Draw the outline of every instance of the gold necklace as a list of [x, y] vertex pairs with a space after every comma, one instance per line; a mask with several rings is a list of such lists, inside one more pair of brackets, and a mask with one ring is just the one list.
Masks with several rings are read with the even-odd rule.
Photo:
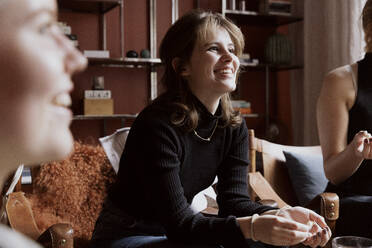
[[193, 131], [196, 136], [200, 139], [204, 141], [210, 142], [211, 139], [214, 134], [218, 124], [218, 120], [217, 119], [216, 124], [211, 134], [208, 138], [204, 138], [199, 135], [196, 131], [195, 128]]

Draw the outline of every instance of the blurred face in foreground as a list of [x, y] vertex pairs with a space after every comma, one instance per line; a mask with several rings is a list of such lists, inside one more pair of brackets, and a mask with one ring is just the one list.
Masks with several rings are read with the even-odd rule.
[[1, 118], [0, 125], [0, 162], [5, 162], [14, 167], [21, 163], [30, 164], [51, 160], [62, 159], [71, 152], [73, 145], [73, 140], [69, 127], [72, 117], [69, 107], [71, 103], [70, 93], [74, 87], [70, 77], [75, 73], [85, 68], [87, 61], [73, 46], [69, 40], [61, 33], [56, 24], [57, 18], [57, 8], [55, 0], [0, 0], [0, 114]]

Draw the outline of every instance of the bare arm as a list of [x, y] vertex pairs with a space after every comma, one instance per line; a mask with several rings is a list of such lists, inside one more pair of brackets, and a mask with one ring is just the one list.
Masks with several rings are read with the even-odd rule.
[[356, 89], [355, 89], [350, 71], [344, 66], [333, 71], [326, 76], [324, 80], [323, 85], [317, 106], [317, 118], [319, 135], [324, 161], [324, 168], [326, 177], [334, 184], [339, 184], [348, 178], [358, 169], [366, 154], [368, 155], [370, 151], [370, 145], [363, 147], [363, 141], [371, 135], [365, 132], [358, 132], [351, 143], [347, 145], [347, 133], [349, 118], [348, 113], [355, 101]]

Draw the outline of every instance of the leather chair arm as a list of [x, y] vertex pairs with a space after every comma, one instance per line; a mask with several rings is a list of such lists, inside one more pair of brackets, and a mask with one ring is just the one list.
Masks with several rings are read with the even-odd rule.
[[73, 229], [71, 225], [63, 223], [59, 223], [54, 225], [50, 227], [43, 233], [40, 236], [37, 240], [43, 247], [48, 248], [73, 248]]
[[339, 217], [339, 198], [337, 194], [336, 193], [324, 192], [313, 199], [307, 207], [317, 212], [324, 217], [326, 221], [332, 232], [334, 232], [336, 224], [336, 222]]
[[260, 172], [251, 172], [253, 173], [248, 173], [248, 181], [250, 189], [250, 191], [254, 193], [259, 199], [264, 200], [272, 200], [278, 205], [274, 205], [280, 208], [284, 207], [289, 205], [282, 199], [280, 197], [275, 191], [270, 184], [262, 175]]

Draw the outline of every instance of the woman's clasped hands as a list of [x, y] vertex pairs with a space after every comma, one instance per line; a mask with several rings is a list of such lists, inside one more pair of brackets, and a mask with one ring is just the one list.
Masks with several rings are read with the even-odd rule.
[[238, 218], [238, 221], [245, 237], [268, 244], [279, 246], [286, 246], [295, 245], [301, 243], [312, 247], [323, 246], [327, 243], [331, 236], [331, 231], [325, 222], [323, 217], [308, 209], [301, 207], [285, 207], [278, 210], [270, 210], [258, 216]]

